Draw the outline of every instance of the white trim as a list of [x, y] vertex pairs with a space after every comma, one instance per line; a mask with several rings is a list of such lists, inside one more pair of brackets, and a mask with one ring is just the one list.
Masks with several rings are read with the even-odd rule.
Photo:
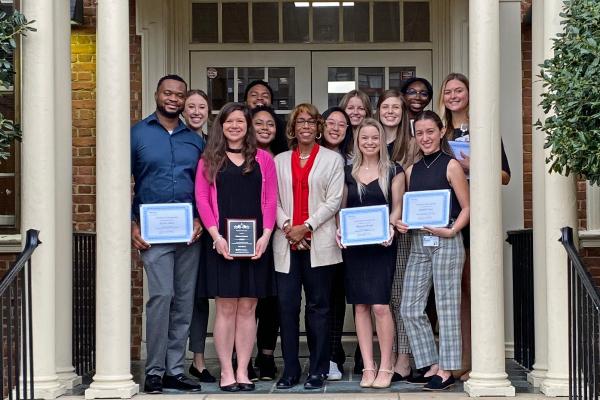
[[579, 238], [579, 248], [585, 248], [600, 247], [600, 228], [595, 230], [582, 230], [578, 232]]

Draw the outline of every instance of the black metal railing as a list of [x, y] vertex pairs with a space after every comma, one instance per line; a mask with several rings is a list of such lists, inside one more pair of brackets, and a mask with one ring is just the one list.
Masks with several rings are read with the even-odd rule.
[[534, 296], [533, 249], [533, 233], [531, 229], [508, 231], [508, 237], [506, 241], [512, 246], [513, 300], [514, 324], [514, 349], [515, 353], [514, 357], [516, 361], [527, 369], [531, 370], [535, 360], [535, 340], [534, 317]]
[[569, 399], [592, 399], [597, 400], [600, 396], [600, 292], [593, 282], [592, 277], [583, 263], [574, 244], [572, 228], [566, 227], [561, 229], [562, 235], [560, 240], [567, 252], [568, 256], [569, 337]]
[[95, 369], [95, 297], [96, 275], [96, 235], [92, 233], [73, 233], [73, 313], [73, 338], [72, 345], [73, 363], [77, 374], [81, 376], [90, 375]]
[[39, 244], [39, 231], [31, 229], [26, 232], [26, 242], [23, 250], [18, 256], [15, 262], [0, 281], [0, 367], [1, 383], [0, 392], [4, 398], [12, 399], [34, 399], [32, 328], [31, 281], [31, 256]]

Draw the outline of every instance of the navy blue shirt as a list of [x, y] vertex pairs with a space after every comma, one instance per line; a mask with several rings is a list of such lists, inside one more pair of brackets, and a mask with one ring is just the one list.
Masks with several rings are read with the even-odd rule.
[[195, 175], [198, 163], [205, 146], [204, 140], [195, 132], [191, 130], [181, 121], [171, 134], [161, 125], [155, 112], [143, 120], [134, 125], [131, 129], [131, 171], [135, 181], [132, 209], [132, 217], [139, 218], [139, 206], [143, 204], [166, 203], [191, 203], [196, 216], [194, 189]]

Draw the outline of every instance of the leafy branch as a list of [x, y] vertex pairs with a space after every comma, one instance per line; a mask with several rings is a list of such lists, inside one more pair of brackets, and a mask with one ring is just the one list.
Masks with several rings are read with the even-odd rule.
[[[0, 86], [7, 89], [13, 86], [15, 74], [14, 67], [14, 52], [17, 46], [17, 40], [28, 32], [37, 31], [34, 27], [30, 26], [36, 21], [28, 21], [23, 14], [16, 10], [10, 14], [0, 10]], [[7, 118], [0, 112], [0, 159], [7, 159], [10, 155], [10, 147], [14, 140], [21, 140], [21, 132], [20, 127], [11, 120]]]
[[541, 76], [545, 90], [542, 96], [541, 106], [547, 115], [545, 121], [535, 124], [547, 135], [545, 145], [550, 151], [546, 161], [550, 166], [550, 171], [567, 175], [575, 173], [595, 184], [600, 184], [600, 86], [598, 78], [600, 74], [600, 2], [596, 0], [564, 0], [565, 8], [560, 15], [564, 29], [553, 41], [554, 56], [542, 64]]

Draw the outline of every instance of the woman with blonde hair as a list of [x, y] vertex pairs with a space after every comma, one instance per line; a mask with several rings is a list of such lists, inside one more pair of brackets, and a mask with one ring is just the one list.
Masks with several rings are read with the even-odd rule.
[[[394, 372], [392, 350], [394, 339], [394, 321], [390, 307], [391, 290], [396, 261], [396, 249], [393, 226], [401, 216], [401, 205], [405, 184], [403, 169], [400, 165], [390, 162], [385, 143], [385, 133], [380, 123], [373, 119], [367, 117], [359, 126], [356, 137], [353, 164], [345, 168], [345, 186], [342, 207], [347, 208], [382, 205], [387, 205], [389, 209], [390, 227], [389, 240], [379, 244], [347, 247], [344, 251], [346, 296], [348, 303], [355, 305], [355, 320], [358, 339], [364, 365], [360, 387], [385, 388], [390, 386]], [[373, 357], [373, 328], [371, 320], [371, 311], [375, 317], [375, 325], [380, 349], [381, 359], [379, 371]], [[340, 241], [338, 232], [338, 244], [343, 247]]]
[[276, 385], [277, 389], [289, 389], [298, 383], [302, 369], [299, 360], [299, 321], [302, 287], [306, 297], [305, 315], [307, 336], [310, 355], [309, 372], [304, 385], [305, 389], [321, 389], [329, 369], [330, 350], [328, 337], [331, 288], [334, 266], [342, 261], [340, 249], [336, 246], [335, 233], [336, 228], [335, 217], [341, 204], [343, 189], [343, 159], [338, 153], [316, 144], [323, 134], [324, 122], [315, 105], [303, 103], [296, 106], [290, 115], [287, 131], [291, 149], [275, 157], [279, 195], [277, 217], [277, 229], [274, 234], [273, 247], [277, 285], [281, 329], [280, 333], [284, 364], [283, 375]]
[[[400, 165], [404, 170], [414, 163], [418, 156], [418, 148], [413, 137], [410, 132], [410, 123], [408, 116], [406, 104], [401, 93], [397, 90], [391, 89], [385, 91], [379, 99], [377, 107], [377, 117], [385, 132], [385, 142], [390, 160]], [[396, 334], [393, 347], [396, 358], [392, 382], [412, 379], [412, 373], [409, 356], [411, 351], [400, 313], [400, 305], [402, 296], [404, 273], [410, 250], [410, 241], [407, 235], [399, 235], [397, 243], [396, 266], [394, 276], [390, 303], [396, 327]]]
[[372, 108], [369, 96], [364, 92], [360, 90], [352, 90], [345, 94], [340, 101], [339, 105], [349, 116], [354, 133], [356, 133], [357, 128], [364, 119], [372, 117]]

